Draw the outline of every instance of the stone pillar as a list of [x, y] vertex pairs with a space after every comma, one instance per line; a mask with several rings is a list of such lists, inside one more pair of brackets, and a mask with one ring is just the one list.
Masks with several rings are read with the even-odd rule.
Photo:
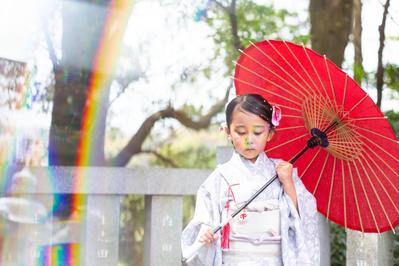
[[85, 234], [84, 247], [85, 266], [99, 266], [118, 265], [119, 226], [120, 220], [120, 195], [87, 195], [87, 215], [85, 224], [86, 230]]
[[351, 266], [370, 266], [388, 266], [393, 265], [393, 236], [391, 232], [387, 232], [379, 235], [374, 233], [363, 233], [356, 231], [347, 229], [347, 238], [346, 265]]
[[144, 257], [144, 266], [151, 266], [176, 265], [181, 265], [181, 243], [180, 243], [182, 228], [183, 205], [182, 196], [176, 196], [150, 195], [145, 197], [145, 212]]
[[318, 224], [319, 232], [320, 252], [320, 265], [323, 266], [330, 266], [331, 249], [330, 244], [331, 243], [330, 238], [330, 224], [326, 217], [319, 213], [318, 214]]

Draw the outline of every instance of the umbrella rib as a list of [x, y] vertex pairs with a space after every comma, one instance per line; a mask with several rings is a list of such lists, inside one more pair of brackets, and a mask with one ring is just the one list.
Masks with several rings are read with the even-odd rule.
[[[307, 83], [307, 82], [296, 70], [288, 61], [279, 51], [269, 40], [266, 40], [270, 46], [280, 57], [296, 74], [306, 85], [308, 87], [314, 92], [316, 91]], [[303, 89], [310, 94], [308, 90], [304, 87], [302, 85], [298, 80], [293, 78], [294, 81]], [[277, 64], [280, 68], [285, 69], [278, 64]], [[285, 73], [289, 76], [292, 77], [289, 73]], [[284, 43], [287, 47], [288, 48], [287, 44], [284, 41]], [[292, 51], [289, 49], [291, 53], [292, 55]], [[261, 50], [258, 48], [257, 48], [257, 49]], [[264, 52], [262, 51], [261, 51], [262, 53]], [[284, 72], [286, 71], [284, 70], [283, 70]]]
[[312, 101], [311, 104], [307, 104], [303, 105], [304, 111], [306, 115], [307, 113], [309, 118], [308, 122], [314, 122], [313, 125], [309, 125], [313, 128], [314, 127], [320, 128], [320, 127], [322, 120], [322, 115], [319, 111], [318, 113], [317, 110], [323, 110], [325, 109], [325, 105], [323, 105], [319, 100], [318, 102], [316, 98], [310, 99]]
[[285, 127], [280, 127], [280, 126], [277, 128], [276, 129], [277, 133], [278, 132], [286, 130], [296, 129], [300, 128], [304, 128], [304, 127], [302, 124], [301, 126], [297, 126]]
[[255, 85], [243, 80], [239, 79], [235, 77], [233, 77], [233, 79], [239, 82], [241, 82], [247, 85], [270, 94], [275, 95], [273, 96], [279, 97], [284, 100], [288, 101], [296, 105], [301, 106], [298, 103], [290, 99], [286, 98], [279, 94], [265, 89]]
[[353, 191], [355, 195], [354, 197], [357, 210], [357, 212], [361, 227], [361, 231], [364, 232], [363, 223], [360, 213], [359, 202], [358, 204], [356, 189], [354, 185], [353, 176], [352, 171], [350, 167], [349, 162], [347, 162], [349, 172], [352, 186]]
[[[377, 158], [388, 168], [397, 176], [399, 176], [399, 174], [388, 164], [372, 149], [367, 146], [366, 147], [368, 150], [373, 153], [376, 158]], [[388, 181], [397, 192], [399, 195], [399, 191], [396, 187], [390, 180], [387, 176], [386, 177], [385, 171], [382, 170], [378, 164], [376, 165], [377, 167], [386, 178]], [[373, 143], [372, 143], [372, 144], [376, 145]], [[383, 150], [384, 152], [386, 151], [384, 150]]]
[[347, 83], [348, 79], [348, 75], [346, 73], [345, 78], [345, 83], [344, 88], [343, 92], [344, 90], [342, 101], [342, 105], [340, 106], [344, 106], [344, 104], [346, 99]]
[[303, 117], [302, 116], [292, 115], [286, 115], [282, 114], [282, 117], [289, 118], [303, 119]]
[[312, 193], [314, 196], [318, 188], [319, 183], [324, 172], [325, 168], [327, 162], [329, 157], [329, 153], [328, 152], [326, 157], [320, 173], [315, 187], [313, 190], [313, 193]]
[[344, 224], [346, 229], [347, 227], [347, 216], [346, 195], [345, 180], [344, 167], [344, 163], [342, 160], [341, 164], [342, 172], [342, 179], [343, 191], [343, 195], [344, 199], [343, 197], [344, 209]]
[[[315, 121], [315, 114], [314, 109], [312, 109], [309, 107], [314, 105], [305, 105], [307, 104], [303, 105], [303, 109], [305, 114], [309, 114], [308, 115], [310, 119], [310, 121], [308, 118], [308, 123], [309, 125], [311, 121]], [[310, 127], [313, 127], [313, 125], [310, 125]]]
[[360, 99], [351, 109], [344, 114], [342, 118], [346, 117], [349, 113], [353, 111], [357, 106], [367, 98], [368, 98], [368, 96], [366, 93], [363, 97], [363, 98]]
[[305, 169], [302, 174], [302, 176], [304, 176], [308, 169], [309, 169], [313, 162], [316, 158], [317, 157], [321, 150], [321, 149], [322, 148], [318, 149], [317, 153], [315, 154], [310, 162]]
[[[268, 82], [276, 87], [280, 88], [282, 90], [288, 94], [294, 97], [299, 100], [303, 99], [301, 97], [296, 95], [287, 89], [270, 80], [250, 69], [237, 62], [233, 62], [237, 65], [246, 70], [254, 75], [267, 82]], [[304, 94], [303, 96], [305, 96]]]
[[323, 123], [323, 113], [321, 112], [317, 112], [317, 110], [324, 110], [328, 109], [325, 103], [326, 102], [322, 102], [318, 101], [317, 104], [320, 106], [315, 106], [314, 111], [317, 117], [317, 123], [316, 127], [319, 128], [321, 128]]
[[[363, 164], [361, 164], [362, 168], [366, 175], [371, 187], [373, 190], [374, 194], [375, 194], [380, 205], [388, 222], [389, 223], [392, 230], [395, 231], [387, 214], [384, 206], [379, 196], [377, 191], [375, 189], [374, 185], [371, 181], [370, 177]], [[382, 188], [382, 184], [380, 182], [378, 177], [373, 170], [366, 159], [362, 154], [361, 156], [374, 175], [381, 186]], [[387, 195], [390, 198], [385, 189], [383, 189], [384, 191]], [[397, 211], [396, 207], [395, 208]]]
[[[360, 182], [364, 195], [366, 199], [366, 201], [371, 212], [374, 223], [378, 232], [379, 234], [380, 232], [377, 222], [376, 223], [375, 215], [371, 206], [371, 204], [367, 193], [366, 192], [362, 179], [360, 175], [360, 173], [358, 167], [356, 163], [353, 163], [355, 167], [356, 173], [357, 171], [358, 178]], [[361, 162], [360, 163], [361, 165]]]
[[[313, 80], [310, 76], [309, 74], [300, 61], [295, 54], [296, 53], [293, 53], [291, 49], [285, 41], [283, 41], [283, 42], [287, 48], [290, 52], [292, 56], [296, 59], [297, 63], [301, 66], [302, 69], [305, 73], [310, 81], [313, 83], [314, 87], [313, 89], [304, 79], [303, 79], [301, 75], [299, 75], [295, 69], [289, 64], [291, 68], [296, 72], [299, 77], [301, 77], [304, 82], [312, 89], [315, 94], [317, 90], [317, 87]], [[283, 58], [281, 55], [280, 56]], [[277, 50], [276, 48], [275, 50]]]
[[[394, 143], [394, 144], [398, 144], [397, 140], [393, 139], [383, 135], [370, 130], [366, 129], [362, 127], [357, 126], [353, 124], [351, 126], [357, 129], [361, 130], [366, 131], [380, 137], [390, 141]], [[362, 136], [360, 133], [359, 136]]]
[[323, 89], [325, 95], [328, 100], [330, 101], [330, 98], [329, 98], [325, 87], [324, 84], [321, 79], [318, 72], [317, 71], [314, 65], [312, 60], [310, 58], [307, 51], [306, 47], [303, 44], [302, 47], [305, 53], [307, 58], [311, 65], [313, 70], [317, 77]]
[[334, 157], [333, 169], [331, 177], [331, 183], [330, 187], [329, 196], [327, 212], [327, 219], [329, 218], [330, 206], [332, 196], [332, 192], [334, 184], [335, 169], [336, 165], [336, 158]]
[[351, 118], [347, 120], [351, 122], [353, 121], [357, 121], [372, 120], [385, 120], [386, 118], [387, 117], [380, 116], [378, 117], [369, 117], [355, 118]]
[[293, 139], [291, 139], [285, 142], [283, 142], [278, 145], [274, 146], [269, 149], [265, 150], [268, 152], [269, 152], [275, 149], [288, 144], [304, 137], [308, 135], [308, 133], [301, 135]]
[[[386, 195], [389, 199], [391, 203], [394, 207], [396, 211], [398, 214], [399, 216], [399, 210], [394, 201], [390, 195], [386, 190], [385, 186], [382, 184], [380, 179], [378, 178], [376, 178], [379, 183], [381, 187], [384, 191]], [[371, 157], [370, 158], [370, 159], [373, 163], [375, 167], [377, 167], [384, 177], [390, 184], [395, 191], [399, 194], [399, 192], [394, 184], [392, 184], [391, 180], [387, 177], [385, 173]], [[377, 175], [374, 171], [373, 169], [367, 161], [366, 161], [369, 167], [375, 176], [377, 177]], [[365, 155], [369, 156], [368, 154]]]
[[336, 98], [334, 86], [332, 82], [332, 80], [330, 72], [328, 65], [326, 56], [324, 54], [324, 60], [325, 64], [329, 79], [330, 83], [330, 86], [334, 101], [334, 107], [337, 107], [337, 103]]
[[[240, 49], [239, 48], [239, 52], [245, 55], [254, 62], [256, 63], [263, 68], [271, 73], [275, 76], [289, 85], [304, 97], [306, 97], [306, 96], [303, 92], [299, 90], [292, 84], [283, 77], [261, 63], [248, 54], [244, 51]], [[283, 70], [286, 75], [290, 77], [290, 76], [282, 67], [255, 45], [253, 46], [264, 55], [282, 70]], [[300, 85], [304, 91], [305, 91], [309, 94], [311, 94], [301, 85]], [[238, 64], [240, 63], [236, 62], [234, 63]]]
[[279, 103], [275, 103], [270, 101], [270, 102], [272, 105], [276, 105], [280, 107], [283, 107], [285, 109], [289, 109], [295, 111], [300, 112], [303, 110], [295, 108], [289, 106], [283, 105]]

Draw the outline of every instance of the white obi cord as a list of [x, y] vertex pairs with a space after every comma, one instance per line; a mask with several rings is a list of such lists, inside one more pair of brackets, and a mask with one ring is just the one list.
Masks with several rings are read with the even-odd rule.
[[[278, 207], [278, 201], [272, 200], [264, 202], [256, 202], [256, 204], [250, 204], [248, 209], [244, 210], [235, 217], [230, 223], [231, 230], [230, 237], [230, 248], [227, 250], [223, 250], [223, 262], [227, 265], [231, 264], [233, 265], [241, 260], [248, 261], [248, 259], [256, 261], [258, 258], [263, 260], [267, 257], [278, 262], [281, 261], [281, 240], [280, 217], [280, 211]], [[227, 209], [224, 210], [224, 215], [226, 215]], [[234, 211], [230, 208], [229, 212]]]

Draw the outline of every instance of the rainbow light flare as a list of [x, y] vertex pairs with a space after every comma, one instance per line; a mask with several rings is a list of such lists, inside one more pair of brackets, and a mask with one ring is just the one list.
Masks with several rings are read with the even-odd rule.
[[43, 246], [39, 248], [37, 257], [34, 265], [37, 266], [76, 266], [81, 265], [80, 261], [80, 245], [76, 243], [66, 243], [68, 244], [63, 244]]
[[12, 174], [14, 171], [11, 166], [15, 165], [13, 160], [15, 156], [16, 142], [15, 138], [11, 137], [6, 134], [5, 138], [3, 133], [0, 139], [0, 144], [2, 148], [0, 151], [0, 158], [1, 162], [0, 167], [0, 176], [4, 177], [0, 180], [0, 195], [4, 195], [5, 194], [11, 180]]
[[85, 166], [89, 165], [91, 156], [93, 155], [93, 150], [97, 147], [92, 147], [92, 137], [95, 136], [96, 126], [98, 122], [97, 115], [99, 112], [100, 102], [103, 90], [107, 86], [108, 86], [112, 76], [113, 71], [116, 65], [122, 40], [128, 20], [133, 4], [133, 0], [113, 0], [110, 6], [103, 31], [101, 40], [93, 68], [93, 73], [89, 82], [88, 95], [83, 117], [82, 128], [82, 133], [79, 146], [79, 155], [77, 161], [77, 166]]
[[[93, 68], [92, 75], [89, 84], [87, 101], [83, 115], [81, 135], [79, 146], [79, 153], [76, 166], [86, 166], [90, 165], [91, 159], [95, 153], [97, 148], [94, 144], [95, 135], [99, 120], [97, 115], [100, 111], [103, 90], [109, 85], [118, 58], [122, 40], [124, 34], [134, 1], [130, 0], [113, 0], [110, 5], [97, 54]], [[74, 183], [75, 191], [82, 191], [85, 187], [85, 178], [83, 172], [77, 171]], [[74, 197], [73, 206], [81, 206], [84, 197]]]
[[[130, 0], [114, 0], [109, 4], [108, 11], [99, 46], [93, 66], [92, 75], [89, 82], [87, 99], [85, 108], [83, 114], [79, 147], [79, 154], [76, 163], [76, 167], [81, 167], [90, 166], [98, 148], [95, 144], [96, 133], [101, 117], [98, 115], [101, 109], [102, 101], [108, 101], [108, 97], [103, 97], [105, 89], [109, 87], [113, 72], [117, 62], [122, 41], [134, 1]], [[84, 168], [82, 171], [76, 171], [73, 182], [73, 191], [76, 193], [71, 195], [70, 207], [72, 211], [71, 220], [83, 220], [85, 212], [86, 198], [84, 194], [86, 187], [86, 180]], [[63, 253], [57, 249], [50, 252], [53, 255], [45, 257], [48, 261], [50, 256], [52, 264], [43, 264], [53, 266], [80, 265], [80, 257], [79, 246], [75, 246], [71, 243], [72, 246]], [[63, 264], [63, 261], [70, 261], [69, 255], [73, 257], [75, 263], [71, 264]], [[62, 199], [55, 198], [55, 205], [63, 204]], [[58, 208], [54, 205], [53, 208]]]

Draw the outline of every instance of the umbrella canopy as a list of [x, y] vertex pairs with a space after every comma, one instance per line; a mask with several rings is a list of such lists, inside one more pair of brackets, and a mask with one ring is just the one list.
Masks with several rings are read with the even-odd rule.
[[308, 139], [317, 132], [325, 133], [326, 137], [324, 145], [306, 151], [295, 163], [301, 178], [308, 190], [313, 193], [317, 200], [318, 210], [329, 219], [348, 228], [365, 232], [383, 232], [394, 228], [399, 222], [399, 144], [390, 125], [374, 102], [359, 85], [327, 58], [305, 47], [283, 41], [266, 40], [251, 45], [243, 51], [236, 65], [234, 80], [237, 95], [252, 93], [260, 94], [272, 104], [282, 108], [282, 119], [275, 135], [265, 148], [268, 156], [289, 160], [296, 156], [306, 145]]

